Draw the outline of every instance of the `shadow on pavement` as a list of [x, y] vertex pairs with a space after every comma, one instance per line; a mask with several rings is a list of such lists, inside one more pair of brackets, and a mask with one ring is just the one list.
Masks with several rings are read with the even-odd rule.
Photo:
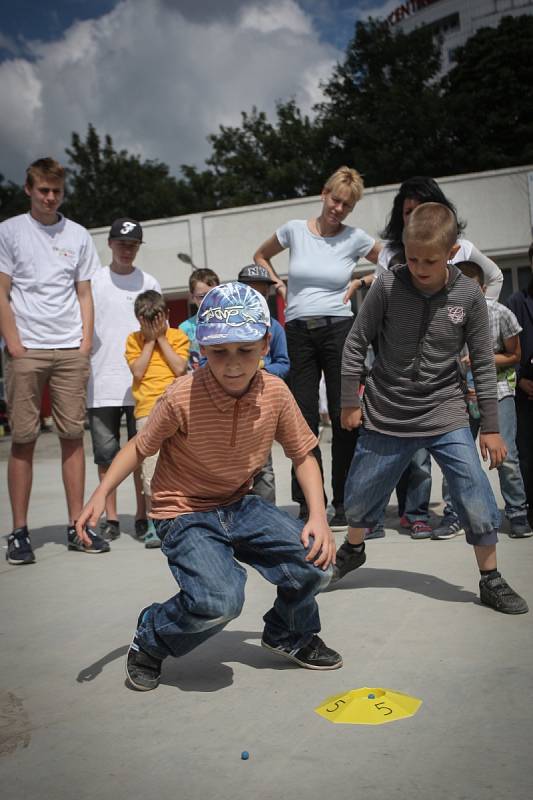
[[[246, 640], [253, 639], [259, 642], [262, 633], [256, 631], [222, 631], [189, 654], [178, 659], [170, 657], [165, 660], [162, 671], [161, 684], [173, 686], [183, 691], [213, 692], [233, 684], [233, 669], [225, 662], [237, 662], [256, 669], [268, 669], [281, 670], [299, 668], [298, 666], [262, 648], [256, 644], [251, 644]], [[125, 645], [115, 649], [80, 671], [76, 679], [78, 683], [90, 682], [96, 679], [107, 665], [115, 660], [126, 657], [129, 645]]]
[[388, 569], [379, 569], [368, 567], [364, 567], [346, 576], [336, 583], [325, 590], [326, 593], [338, 591], [368, 588], [400, 589], [431, 598], [448, 602], [470, 603], [478, 599], [476, 594], [433, 575], [402, 570]]

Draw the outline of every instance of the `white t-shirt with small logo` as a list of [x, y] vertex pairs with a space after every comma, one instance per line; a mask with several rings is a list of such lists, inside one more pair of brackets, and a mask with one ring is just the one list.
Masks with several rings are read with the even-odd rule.
[[141, 328], [134, 314], [134, 304], [138, 295], [148, 290], [154, 290], [161, 293], [161, 287], [154, 277], [137, 268], [127, 275], [122, 275], [112, 271], [109, 267], [102, 267], [94, 274], [91, 283], [94, 305], [95, 322], [90, 375], [87, 392], [87, 408], [134, 406], [134, 400], [131, 391], [132, 375], [125, 358], [125, 348], [128, 335]]
[[53, 225], [43, 225], [27, 213], [10, 218], [0, 224], [0, 272], [9, 275], [11, 279], [10, 303], [23, 347], [36, 349], [74, 348], [79, 346], [82, 338], [82, 322], [76, 287], [77, 282], [89, 280], [100, 264], [91, 236], [86, 229], [61, 215], [58, 222]]

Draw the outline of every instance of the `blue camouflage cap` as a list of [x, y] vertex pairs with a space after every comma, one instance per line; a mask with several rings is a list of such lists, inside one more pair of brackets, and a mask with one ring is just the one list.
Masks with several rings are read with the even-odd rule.
[[206, 295], [200, 304], [197, 319], [196, 339], [200, 345], [211, 345], [241, 342], [254, 342], [263, 338], [270, 328], [270, 313], [265, 298], [258, 292], [246, 284], [235, 281], [213, 287]]

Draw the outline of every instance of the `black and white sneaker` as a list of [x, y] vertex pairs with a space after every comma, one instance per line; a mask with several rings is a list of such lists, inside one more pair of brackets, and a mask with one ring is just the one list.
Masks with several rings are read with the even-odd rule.
[[125, 668], [127, 679], [132, 688], [141, 691], [147, 691], [155, 689], [159, 685], [161, 672], [162, 660], [153, 656], [141, 648], [139, 641], [137, 637], [137, 633], [144, 615], [148, 608], [144, 608], [140, 613], [137, 622], [137, 628], [127, 655]]
[[110, 551], [110, 544], [86, 525], [84, 530], [90, 540], [90, 545], [86, 545], [79, 537], [74, 526], [67, 526], [67, 541], [68, 549], [70, 550], [92, 554], [104, 553]]
[[346, 531], [348, 524], [344, 510], [342, 507], [338, 507], [335, 511], [334, 515], [329, 521], [329, 528], [334, 532]]
[[35, 563], [35, 556], [31, 544], [29, 532], [26, 526], [16, 529], [7, 537], [7, 545], [6, 560], [13, 565], [23, 565]]
[[126, 662], [126, 675], [130, 685], [135, 689], [141, 691], [147, 691], [155, 689], [159, 684], [160, 680], [162, 660], [151, 655], [142, 649], [134, 636], [128, 652]]
[[330, 670], [337, 669], [343, 666], [342, 658], [339, 653], [327, 647], [318, 635], [314, 635], [308, 644], [296, 650], [289, 649], [269, 641], [264, 633], [261, 642], [261, 646], [274, 652], [296, 663], [301, 667], [314, 670]]
[[495, 572], [493, 576], [482, 577], [479, 583], [481, 602], [503, 613], [510, 614], [520, 614], [527, 613], [529, 609], [525, 600], [512, 589], [499, 572]]

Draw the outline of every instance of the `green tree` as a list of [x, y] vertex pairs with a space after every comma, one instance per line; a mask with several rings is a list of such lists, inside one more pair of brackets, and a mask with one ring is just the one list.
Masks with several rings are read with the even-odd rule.
[[3, 175], [0, 174], [0, 222], [12, 216], [26, 212], [29, 207], [29, 201], [22, 187], [11, 181], [6, 181]]
[[[250, 113], [242, 112], [242, 124], [237, 127], [220, 126], [219, 132], [208, 137], [213, 153], [205, 160], [208, 169], [201, 173], [201, 178], [207, 182], [215, 207], [220, 208], [235, 205], [243, 205], [290, 198], [314, 193], [320, 190], [322, 179], [320, 165], [317, 161], [316, 138], [316, 128], [309, 118], [301, 113], [293, 99], [283, 103], [277, 103], [275, 123], [269, 122], [265, 113], [254, 108]], [[189, 175], [184, 167], [184, 174]]]
[[322, 86], [326, 100], [317, 107], [318, 115], [316, 124], [322, 128], [327, 156], [326, 174], [344, 162], [364, 173], [366, 185], [396, 182], [414, 174], [442, 174], [449, 171], [450, 161], [446, 143], [448, 139], [446, 105], [438, 79], [441, 61], [439, 43], [428, 28], [419, 28], [408, 34], [395, 30], [385, 21], [371, 19], [356, 24], [354, 37], [348, 45], [344, 61], [336, 67], [330, 80]]
[[497, 28], [482, 28], [456, 52], [456, 64], [443, 80], [449, 109], [455, 172], [465, 172], [501, 168], [533, 162], [533, 16], [525, 15], [517, 17], [504, 17]]
[[66, 151], [71, 163], [67, 184], [68, 195], [63, 208], [66, 214], [87, 227], [108, 226], [113, 219], [123, 216], [130, 216], [137, 219], [150, 219], [187, 213], [194, 203], [189, 183], [169, 175], [168, 165], [156, 160], [141, 161], [139, 156], [129, 154], [126, 150], [115, 151], [111, 136], [105, 135], [103, 144], [93, 125], [89, 124], [85, 141], [74, 131], [71, 146]]

